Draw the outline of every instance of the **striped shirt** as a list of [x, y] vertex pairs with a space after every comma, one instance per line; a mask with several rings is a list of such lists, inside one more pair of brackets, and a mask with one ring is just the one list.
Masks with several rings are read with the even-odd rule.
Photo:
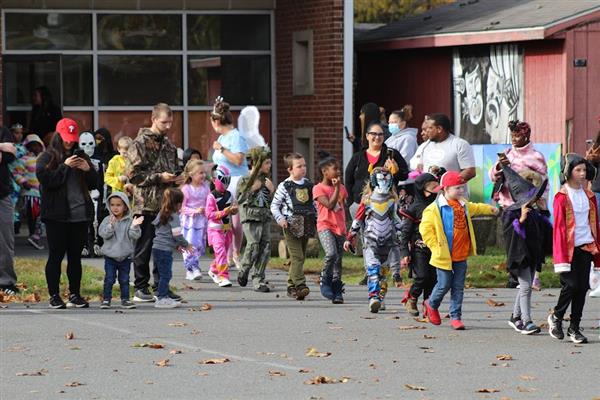
[[311, 182], [307, 178], [303, 178], [299, 181], [294, 181], [289, 177], [279, 184], [275, 192], [270, 208], [272, 215], [278, 224], [281, 220], [288, 220], [293, 214], [293, 208], [294, 210], [292, 199], [288, 191], [285, 187], [285, 182], [292, 181], [299, 185]]

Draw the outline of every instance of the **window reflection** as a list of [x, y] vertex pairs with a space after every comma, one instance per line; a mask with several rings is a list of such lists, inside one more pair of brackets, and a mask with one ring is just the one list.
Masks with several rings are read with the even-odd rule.
[[173, 15], [122, 14], [123, 15], [104, 14], [98, 16], [97, 27], [98, 25], [98, 50], [177, 50], [181, 49], [181, 15]]
[[270, 46], [270, 19], [269, 15], [190, 15], [187, 17], [188, 43], [189, 50], [268, 50]]
[[91, 50], [91, 14], [56, 13], [5, 13], [6, 48], [10, 50]]

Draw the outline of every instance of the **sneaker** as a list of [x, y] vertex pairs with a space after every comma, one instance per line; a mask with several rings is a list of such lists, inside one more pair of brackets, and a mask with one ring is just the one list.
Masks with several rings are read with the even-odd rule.
[[540, 279], [537, 277], [535, 277], [532, 283], [532, 289], [536, 291], [541, 291], [542, 288]]
[[256, 292], [266, 293], [270, 292], [270, 288], [266, 285], [262, 284], [264, 285], [261, 285], [257, 288], [253, 290]]
[[386, 310], [385, 302], [382, 300], [380, 300], [380, 306], [379, 310], [382, 311]]
[[0, 287], [0, 290], [4, 292], [5, 294], [9, 296], [13, 296], [17, 295], [20, 291], [17, 287], [13, 285], [9, 285], [9, 286]]
[[287, 289], [287, 296], [291, 298], [296, 298], [297, 296], [297, 291], [295, 287], [293, 286], [289, 286]]
[[408, 313], [413, 316], [417, 316], [419, 315], [419, 311], [417, 307], [417, 299], [413, 298], [414, 297], [409, 297], [405, 303], [405, 308]]
[[296, 289], [296, 299], [300, 301], [305, 299], [305, 298], [310, 292], [309, 288], [305, 285], [299, 285]]
[[213, 280], [214, 283], [219, 284], [219, 278], [217, 274], [210, 270], [208, 272], [209, 277]]
[[135, 291], [133, 299], [134, 302], [154, 302], [155, 300], [154, 296], [151, 294], [149, 288], [143, 288], [145, 289], [140, 289]]
[[167, 295], [169, 298], [178, 302], [180, 302], [182, 301], [182, 297], [173, 292], [169, 289]]
[[529, 322], [525, 323], [523, 329], [521, 330], [521, 334], [529, 335], [534, 334], [540, 333], [541, 329], [531, 321], [527, 321]]
[[429, 300], [426, 300], [424, 303], [425, 308], [427, 317], [428, 317], [430, 322], [435, 325], [440, 325], [441, 323], [441, 318], [438, 310], [432, 308], [429, 303]]
[[195, 280], [194, 279], [194, 276], [192, 271], [187, 271], [186, 269], [186, 275], [185, 279], [191, 281]]
[[127, 299], [122, 299], [121, 302], [121, 308], [128, 309], [135, 309], [136, 307], [135, 303], [134, 303]]
[[246, 287], [248, 282], [248, 276], [242, 273], [238, 273], [237, 280], [238, 283], [240, 287]]
[[35, 248], [38, 250], [43, 250], [44, 248], [44, 246], [40, 243], [40, 239], [33, 236], [30, 236], [27, 240], [29, 244], [30, 244]]
[[221, 277], [220, 278], [218, 283], [219, 287], [231, 287], [232, 285], [231, 281], [227, 278]]
[[452, 319], [450, 323], [453, 330], [465, 330], [465, 326], [460, 319]]
[[111, 308], [111, 301], [109, 300], [103, 300], [100, 305], [100, 308], [103, 309], [107, 309]]
[[202, 274], [200, 270], [198, 269], [194, 269], [192, 273], [193, 277], [193, 280], [201, 280], [202, 276]]
[[65, 309], [66, 307], [65, 303], [63, 301], [59, 295], [54, 295], [50, 297], [49, 302], [49, 308], [56, 309]]
[[514, 317], [512, 314], [508, 322], [508, 325], [512, 327], [515, 331], [520, 332], [523, 330], [524, 326], [523, 322], [520, 317]]
[[549, 334], [554, 338], [560, 340], [564, 339], [564, 332], [562, 326], [562, 320], [555, 317], [554, 314], [550, 314], [547, 319], [549, 327]]
[[87, 308], [89, 307], [89, 303], [78, 294], [71, 294], [66, 305], [67, 308]]
[[588, 339], [582, 334], [579, 327], [577, 326], [572, 326], [574, 325], [568, 327], [567, 334], [568, 337], [573, 343], [578, 344], [587, 343]]
[[378, 313], [380, 309], [381, 305], [381, 303], [378, 297], [371, 297], [369, 301], [369, 309], [371, 313]]
[[179, 307], [180, 303], [171, 298], [167, 296], [168, 297], [161, 298], [156, 301], [154, 305], [155, 308], [175, 308]]

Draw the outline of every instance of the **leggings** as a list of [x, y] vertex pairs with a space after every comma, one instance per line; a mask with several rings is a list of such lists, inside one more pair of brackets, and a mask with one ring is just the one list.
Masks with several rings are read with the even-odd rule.
[[532, 321], [531, 314], [531, 303], [532, 287], [531, 287], [535, 273], [535, 268], [525, 267], [513, 272], [517, 278], [520, 285], [516, 296], [513, 315], [515, 317], [521, 316], [521, 320], [525, 323]]
[[82, 274], [81, 257], [81, 252], [85, 243], [88, 226], [88, 222], [65, 222], [47, 221], [46, 225], [49, 253], [45, 269], [46, 278], [48, 290], [50, 296], [59, 295], [59, 287], [61, 272], [61, 264], [66, 252], [67, 258], [67, 275], [69, 283], [69, 290], [70, 294], [80, 294], [80, 287]]

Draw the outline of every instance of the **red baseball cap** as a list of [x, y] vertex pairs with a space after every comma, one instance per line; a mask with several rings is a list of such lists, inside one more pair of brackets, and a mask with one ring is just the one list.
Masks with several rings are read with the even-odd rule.
[[63, 141], [68, 142], [78, 142], [79, 138], [79, 129], [77, 124], [74, 120], [67, 118], [63, 118], [57, 123], [56, 128], [56, 132], [58, 132]]
[[447, 187], [463, 185], [466, 183], [458, 171], [448, 171], [442, 175], [440, 181], [440, 185], [435, 188], [436, 191], [447, 188]]

